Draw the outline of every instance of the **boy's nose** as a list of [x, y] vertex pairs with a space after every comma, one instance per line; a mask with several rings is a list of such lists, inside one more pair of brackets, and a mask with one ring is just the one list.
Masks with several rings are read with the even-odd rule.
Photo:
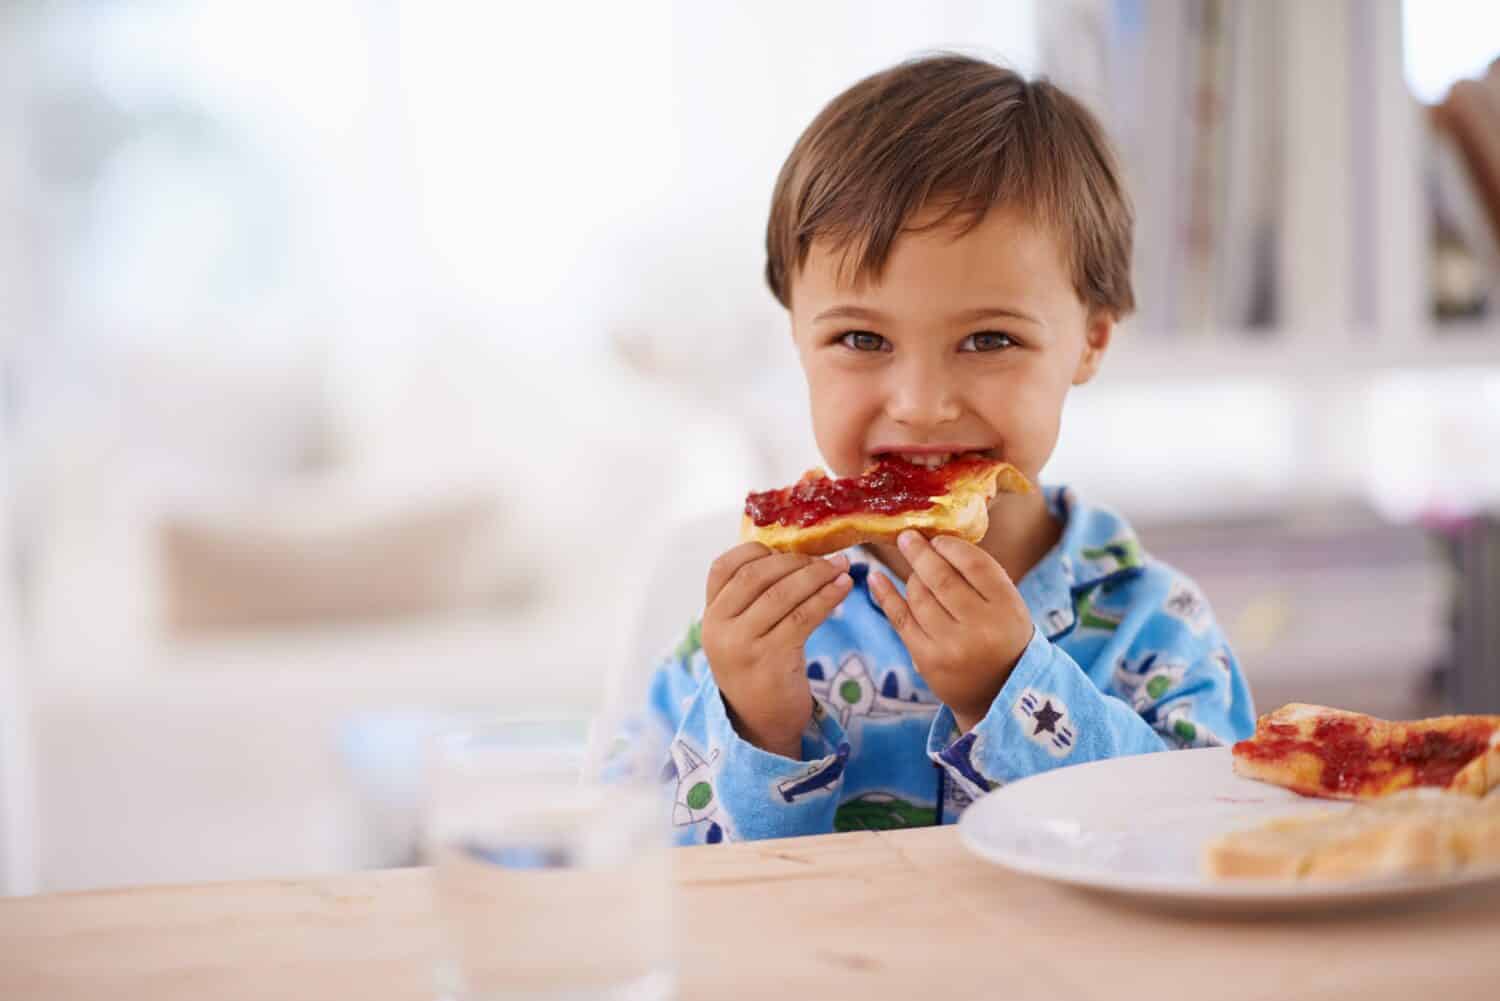
[[948, 381], [938, 373], [930, 372], [911, 372], [896, 378], [889, 391], [887, 411], [892, 420], [903, 425], [916, 428], [937, 426], [957, 420], [962, 413], [959, 401]]

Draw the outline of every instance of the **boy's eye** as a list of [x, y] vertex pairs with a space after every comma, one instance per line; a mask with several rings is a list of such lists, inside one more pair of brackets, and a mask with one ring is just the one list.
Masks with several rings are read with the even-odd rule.
[[889, 344], [883, 336], [867, 331], [849, 331], [842, 335], [840, 342], [852, 350], [863, 352], [871, 352], [889, 350]]
[[999, 332], [987, 331], [968, 335], [961, 344], [960, 350], [967, 352], [985, 352], [1001, 350], [1016, 346], [1016, 342], [1010, 335]]

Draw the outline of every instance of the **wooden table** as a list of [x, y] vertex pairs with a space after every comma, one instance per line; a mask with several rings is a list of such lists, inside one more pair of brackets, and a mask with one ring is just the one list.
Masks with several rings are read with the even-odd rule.
[[[1290, 919], [1237, 920], [1156, 912], [1009, 873], [968, 856], [951, 827], [882, 834], [863, 833], [680, 850], [683, 998], [1011, 998], [1286, 998], [1436, 999], [1493, 997], [1500, 981], [1500, 891], [1474, 892], [1421, 908]], [[425, 870], [407, 869], [300, 880], [211, 884], [0, 899], [0, 999], [107, 998], [122, 1001], [430, 998], [434, 943]]]

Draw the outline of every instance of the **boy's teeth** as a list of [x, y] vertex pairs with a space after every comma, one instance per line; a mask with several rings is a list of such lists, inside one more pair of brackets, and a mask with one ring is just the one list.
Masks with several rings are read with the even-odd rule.
[[903, 457], [910, 463], [925, 466], [929, 468], [936, 468], [946, 463], [951, 457], [951, 453], [942, 454], [908, 455]]

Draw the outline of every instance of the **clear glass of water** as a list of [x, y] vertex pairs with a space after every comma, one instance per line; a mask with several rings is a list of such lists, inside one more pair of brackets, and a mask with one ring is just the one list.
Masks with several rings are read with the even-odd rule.
[[526, 720], [442, 736], [434, 743], [424, 851], [432, 872], [435, 907], [443, 953], [438, 970], [440, 995], [452, 1001], [499, 1001], [505, 999], [660, 1001], [676, 994], [669, 817], [659, 785], [645, 778], [608, 777], [587, 756], [586, 723]]

